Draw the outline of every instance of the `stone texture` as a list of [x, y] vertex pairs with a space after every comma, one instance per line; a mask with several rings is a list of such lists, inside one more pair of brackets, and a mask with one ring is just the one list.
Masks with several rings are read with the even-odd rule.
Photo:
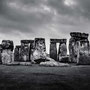
[[59, 61], [61, 61], [65, 59], [61, 59], [65, 57], [66, 59], [67, 55], [67, 50], [66, 39], [65, 39], [63, 43], [62, 41], [59, 45], [59, 49], [58, 56]]
[[1, 43], [2, 47], [2, 53], [1, 54], [2, 64], [8, 64], [12, 62], [14, 62], [14, 57], [13, 50], [14, 46], [13, 41], [9, 40], [2, 40], [2, 45]]
[[21, 44], [20, 57], [20, 61], [23, 61], [21, 62], [26, 61], [24, 62], [29, 61], [30, 61], [30, 57], [29, 59], [30, 55], [29, 56], [30, 48], [30, 42], [29, 44], [30, 40], [21, 40]]
[[32, 56], [35, 49], [35, 43], [33, 39], [32, 42], [30, 44], [30, 53], [29, 51], [30, 55], [30, 61], [32, 61]]
[[80, 55], [79, 60], [77, 64], [80, 65], [90, 65], [90, 56], [84, 55]]
[[2, 64], [9, 64], [14, 61], [14, 55], [11, 50], [3, 50], [2, 53]]
[[[63, 56], [67, 56], [67, 48], [66, 44], [67, 40], [65, 39], [50, 39], [50, 58], [51, 58], [57, 61], [61, 61], [61, 57]], [[57, 53], [57, 43], [59, 43], [59, 47], [58, 54]]]
[[2, 48], [3, 50], [8, 49], [12, 51], [13, 51], [14, 47], [13, 41], [9, 40], [2, 40]]
[[57, 67], [62, 67], [69, 66], [69, 64], [65, 63], [61, 63], [54, 61], [49, 61], [45, 62], [41, 62], [40, 65], [40, 66], [44, 66]]
[[56, 43], [54, 42], [52, 43], [50, 43], [50, 58], [55, 59], [53, 60], [57, 60], [57, 50]]
[[50, 43], [66, 43], [66, 39], [50, 39]]
[[61, 56], [59, 57], [59, 61], [63, 63], [70, 63], [68, 54], [67, 56]]
[[74, 62], [78, 64], [78, 63], [83, 60], [81, 60], [82, 56], [83, 56], [88, 58], [89, 54], [89, 44], [88, 37], [89, 35], [85, 33], [76, 32], [72, 32], [71, 34], [70, 32], [71, 37], [69, 41], [69, 46], [70, 60], [72, 62]]
[[20, 61], [20, 54], [21, 46], [19, 45], [20, 46], [16, 46], [14, 50], [14, 61]]
[[46, 51], [45, 40], [44, 38], [35, 38], [35, 48], [31, 56], [31, 61], [34, 62], [36, 61], [34, 60], [38, 60], [41, 59], [41, 60], [45, 59], [46, 55]]

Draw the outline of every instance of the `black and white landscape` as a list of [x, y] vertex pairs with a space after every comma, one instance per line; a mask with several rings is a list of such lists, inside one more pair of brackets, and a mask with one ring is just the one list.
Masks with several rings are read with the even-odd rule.
[[90, 90], [90, 35], [90, 2], [89, 0], [0, 0], [0, 90], [54, 90]]

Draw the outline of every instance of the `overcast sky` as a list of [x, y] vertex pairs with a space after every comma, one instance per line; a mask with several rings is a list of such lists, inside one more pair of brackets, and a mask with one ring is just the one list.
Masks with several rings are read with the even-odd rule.
[[70, 37], [69, 33], [75, 31], [73, 32], [78, 31], [83, 32], [90, 33], [90, 0], [0, 0], [0, 41], [2, 41], [2, 39], [9, 39], [14, 41], [15, 45], [18, 44], [20, 44], [20, 40], [23, 39], [33, 39], [36, 37], [42, 37], [46, 38], [47, 52], [50, 50], [48, 50], [49, 46], [49, 39], [52, 38], [65, 38], [69, 39]]

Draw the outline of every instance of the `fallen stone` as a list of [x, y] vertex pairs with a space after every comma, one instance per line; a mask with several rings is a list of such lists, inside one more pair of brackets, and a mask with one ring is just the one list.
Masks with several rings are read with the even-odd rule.
[[12, 62], [5, 65], [10, 66], [20, 65], [20, 62]]
[[42, 62], [41, 61], [40, 66], [44, 66], [57, 67], [62, 67], [65, 66], [63, 67], [68, 66], [70, 65], [66, 63], [61, 63], [54, 61], [55, 62], [51, 61], [45, 61], [47, 62]]

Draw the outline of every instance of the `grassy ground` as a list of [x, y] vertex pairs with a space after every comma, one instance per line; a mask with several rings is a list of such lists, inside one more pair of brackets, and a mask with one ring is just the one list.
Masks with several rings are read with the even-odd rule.
[[90, 90], [90, 66], [78, 66], [72, 65], [69, 67], [44, 67], [36, 65], [28, 66], [10, 66], [0, 65], [0, 90]]

